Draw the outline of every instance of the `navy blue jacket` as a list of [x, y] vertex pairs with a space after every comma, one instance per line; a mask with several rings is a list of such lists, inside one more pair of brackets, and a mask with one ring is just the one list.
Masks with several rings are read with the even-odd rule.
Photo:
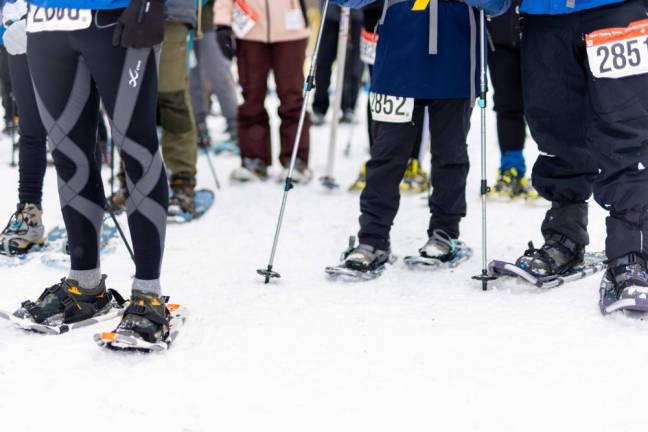
[[[475, 99], [479, 81], [479, 38], [478, 13], [463, 2], [431, 0], [386, 0], [385, 9], [379, 30], [379, 39], [371, 86], [372, 91], [383, 94], [421, 99]], [[510, 0], [470, 0], [470, 4], [479, 4], [494, 14], [503, 13], [510, 4]], [[371, 3], [375, 0], [331, 0], [336, 4], [357, 8]]]

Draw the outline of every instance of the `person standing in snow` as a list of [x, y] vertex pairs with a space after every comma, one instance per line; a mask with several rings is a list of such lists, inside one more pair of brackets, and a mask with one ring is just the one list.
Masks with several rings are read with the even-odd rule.
[[161, 292], [160, 276], [165, 240], [168, 194], [168, 185], [160, 151], [156, 129], [157, 73], [156, 59], [164, 34], [164, 3], [159, 0], [31, 0], [27, 20], [28, 62], [40, 115], [46, 129], [59, 181], [60, 200], [69, 242], [71, 268], [68, 276], [44, 291], [37, 300], [24, 302], [14, 314], [15, 318], [40, 323], [61, 322], [65, 324], [88, 320], [106, 313], [113, 303], [100, 268], [99, 237], [106, 202], [99, 167], [94, 163], [100, 98], [111, 120], [114, 139], [125, 165], [129, 197], [126, 205], [134, 253], [135, 268], [130, 305], [126, 309], [115, 332], [150, 342], [163, 341], [169, 334], [170, 315]]
[[[280, 103], [278, 111], [281, 121], [280, 132], [281, 148], [279, 159], [284, 168], [279, 178], [280, 182], [286, 179], [297, 131], [303, 99], [303, 69], [309, 32], [307, 27], [306, 8], [302, 0], [273, 0], [270, 7], [270, 2], [262, 0], [217, 0], [214, 8], [217, 38], [223, 53], [230, 59], [236, 55], [240, 82], [244, 100], [238, 111], [238, 126], [241, 166], [232, 172], [231, 178], [236, 181], [245, 182], [256, 180], [264, 180], [268, 178], [267, 168], [272, 164], [270, 123], [265, 104], [268, 89], [267, 83], [269, 72], [273, 71]], [[305, 183], [311, 180], [313, 172], [308, 168], [309, 154], [309, 135], [310, 119], [306, 116], [303, 133], [300, 138], [297, 159], [293, 176], [294, 183]]]
[[513, 198], [536, 199], [538, 195], [526, 177], [526, 165], [523, 152], [526, 138], [526, 123], [524, 117], [523, 91], [522, 87], [520, 42], [521, 32], [520, 26], [519, 1], [515, 0], [511, 9], [504, 15], [490, 19], [488, 27], [491, 43], [491, 49], [488, 54], [488, 63], [493, 89], [494, 110], [497, 116], [497, 129], [500, 152], [500, 165], [495, 186], [491, 190], [490, 196], [498, 196], [509, 200]]
[[534, 186], [542, 197], [552, 202], [541, 227], [545, 243], [541, 248], [530, 247], [516, 264], [539, 276], [561, 274], [583, 263], [585, 247], [589, 244], [587, 201], [593, 193], [596, 201], [608, 211], [606, 249], [608, 266], [601, 285], [600, 309], [605, 312], [620, 299], [631, 308], [648, 311], [648, 267], [646, 263], [648, 252], [644, 239], [648, 231], [648, 144], [648, 55], [644, 33], [648, 30], [648, 3], [643, 0], [522, 0], [521, 10], [523, 14], [522, 68], [526, 117], [533, 137], [538, 144], [541, 154], [535, 164], [532, 177]]
[[[347, 252], [342, 265], [354, 271], [367, 272], [378, 269], [390, 260], [390, 231], [399, 206], [399, 185], [407, 166], [425, 110], [429, 114], [432, 160], [432, 192], [429, 202], [431, 214], [427, 234], [428, 241], [419, 251], [422, 257], [447, 262], [457, 258], [461, 244], [458, 240], [460, 220], [466, 215], [465, 187], [469, 166], [466, 140], [479, 81], [478, 49], [479, 45], [477, 15], [471, 6], [480, 6], [494, 14], [504, 12], [510, 4], [504, 0], [458, 2], [417, 0], [385, 2], [379, 29], [380, 34], [371, 85], [373, 143], [366, 173], [366, 186], [360, 197], [361, 214], [360, 219], [359, 245]], [[360, 7], [373, 2], [369, 0], [333, 0], [337, 5]]]

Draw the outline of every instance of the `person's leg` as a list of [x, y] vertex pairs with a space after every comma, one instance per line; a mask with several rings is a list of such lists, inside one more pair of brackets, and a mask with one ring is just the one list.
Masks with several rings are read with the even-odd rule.
[[[587, 68], [587, 83], [590, 96], [588, 110], [591, 114], [588, 131], [588, 140], [600, 171], [594, 183], [594, 199], [610, 213], [606, 221], [607, 229], [606, 252], [609, 259], [613, 260], [634, 253], [648, 257], [648, 245], [644, 245], [644, 238], [648, 238], [648, 156], [648, 78], [645, 74], [615, 79], [594, 79], [587, 60], [584, 45], [579, 43], [583, 69]], [[632, 1], [623, 4], [582, 13], [582, 25], [577, 34], [585, 34], [605, 28], [625, 27], [631, 22], [644, 18], [648, 10], [646, 2]]]
[[429, 222], [428, 237], [432, 236], [433, 232], [438, 229], [445, 231], [451, 238], [459, 238], [459, 222], [466, 214], [466, 181], [469, 169], [469, 162], [466, 139], [470, 127], [471, 101], [462, 99], [456, 100], [437, 100], [431, 102], [428, 109], [432, 159], [431, 177], [432, 191], [429, 202], [431, 216]]
[[160, 121], [162, 128], [162, 146], [164, 161], [171, 174], [171, 184], [179, 177], [191, 186], [195, 186], [196, 181], [197, 145], [195, 123], [188, 93], [187, 43], [188, 29], [183, 23], [165, 22], [165, 33], [160, 60], [158, 90]]
[[360, 227], [358, 237], [361, 244], [367, 244], [379, 250], [389, 250], [390, 246], [389, 233], [399, 207], [400, 197], [399, 185], [405, 171], [416, 137], [419, 124], [423, 122], [425, 104], [416, 102], [412, 121], [407, 123], [389, 123], [374, 121], [372, 131], [374, 143], [370, 150], [371, 158], [367, 163], [366, 174], [366, 185], [360, 197], [360, 203], [361, 215], [359, 219]]
[[361, 21], [351, 21], [350, 30], [350, 35], [345, 68], [345, 76], [342, 101], [342, 112], [351, 114], [355, 111], [361, 84], [362, 74], [364, 66], [360, 58], [360, 39], [363, 26]]
[[576, 17], [568, 15], [546, 17], [529, 15], [525, 19], [525, 29], [522, 42], [522, 69], [525, 112], [532, 135], [538, 144], [541, 153], [533, 168], [533, 184], [542, 197], [552, 202], [552, 208], [548, 211], [542, 226], [542, 233], [546, 239], [553, 234], [562, 235], [581, 246], [589, 244], [587, 229], [587, 201], [592, 191], [592, 184], [598, 172], [596, 165], [590, 153], [586, 137], [588, 104], [587, 87], [582, 53], [576, 56], [568, 30]]
[[32, 203], [40, 206], [42, 199], [43, 181], [47, 167], [46, 152], [47, 135], [39, 114], [26, 55], [9, 56], [9, 69], [13, 84], [13, 89], [16, 101], [19, 119], [19, 184], [18, 191], [20, 204]]
[[200, 60], [199, 65], [202, 71], [203, 77], [206, 77], [211, 85], [211, 90], [216, 97], [221, 108], [221, 111], [226, 120], [229, 133], [235, 136], [237, 135], [237, 118], [238, 102], [235, 83], [231, 68], [231, 61], [224, 56], [217, 44], [214, 31], [205, 34], [197, 47]]
[[[98, 166], [95, 161], [95, 155], [99, 100], [86, 60], [70, 45], [67, 33], [30, 33], [28, 60], [41, 119], [48, 134], [49, 142], [58, 176], [60, 202], [68, 236], [71, 262], [70, 278], [78, 282], [82, 288], [92, 288], [98, 285], [101, 279], [99, 256], [99, 241], [105, 198]], [[52, 83], [51, 77], [56, 77], [56, 84]], [[85, 35], [91, 35], [89, 30]]]
[[[120, 152], [124, 165], [129, 195], [126, 204], [129, 225], [135, 257], [135, 277], [132, 290], [159, 294], [161, 289], [159, 280], [165, 240], [168, 198], [168, 184], [161, 156], [156, 127], [157, 96], [158, 86], [156, 57], [157, 49], [148, 48], [138, 49], [127, 49], [112, 46], [112, 28], [100, 29], [92, 26], [91, 37], [86, 37], [80, 32], [74, 35], [74, 40], [87, 62], [111, 122], [113, 140]], [[115, 22], [121, 11], [101, 11], [101, 22]], [[132, 71], [137, 71], [137, 77], [133, 78]]]
[[12, 116], [16, 115], [12, 98], [13, 92], [11, 79], [8, 66], [8, 59], [9, 55], [3, 45], [0, 45], [0, 79], [2, 86], [2, 90], [1, 94], [2, 100], [2, 104], [4, 111], [4, 115], [5, 125], [7, 128], [12, 124], [13, 120]]
[[313, 113], [321, 115], [325, 115], [329, 108], [330, 103], [329, 96], [329, 89], [331, 82], [332, 66], [336, 59], [337, 55], [337, 47], [339, 28], [339, 23], [331, 20], [326, 20], [324, 25], [317, 64], [317, 73], [315, 79], [315, 88], [312, 105]]
[[260, 159], [267, 165], [272, 165], [271, 141], [269, 117], [265, 107], [265, 101], [267, 93], [267, 83], [271, 62], [271, 51], [270, 44], [237, 40], [237, 60], [239, 72], [239, 79], [243, 94], [244, 103], [238, 107], [238, 119], [239, 141], [242, 160], [247, 158], [252, 159]]
[[489, 69], [494, 92], [494, 110], [497, 115], [497, 130], [501, 156], [500, 170], [504, 171], [515, 168], [521, 177], [525, 177], [526, 169], [523, 152], [526, 135], [526, 126], [524, 118], [524, 108], [522, 94], [522, 80], [520, 64], [520, 48], [504, 45], [495, 45], [495, 50], [489, 52]]
[[[285, 167], [289, 164], [297, 132], [302, 106], [304, 102], [303, 91], [304, 78], [303, 69], [307, 39], [272, 44], [272, 67], [277, 87], [277, 92], [280, 102], [278, 113], [281, 120], [280, 131], [281, 146], [280, 159], [281, 164]], [[308, 114], [305, 119], [299, 144], [297, 158], [307, 165], [309, 160], [309, 150], [310, 120]]]

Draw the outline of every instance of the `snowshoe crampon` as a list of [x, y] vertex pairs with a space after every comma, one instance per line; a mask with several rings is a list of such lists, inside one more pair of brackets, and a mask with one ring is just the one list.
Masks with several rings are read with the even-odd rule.
[[489, 274], [500, 279], [507, 278], [514, 279], [544, 289], [555, 288], [564, 284], [576, 281], [593, 275], [605, 269], [607, 258], [604, 251], [592, 253], [585, 253], [583, 264], [574, 267], [560, 274], [556, 274], [544, 276], [536, 276], [514, 264], [509, 262], [493, 260], [488, 264]]
[[167, 351], [177, 337], [186, 320], [188, 313], [186, 308], [178, 304], [167, 304], [166, 307], [169, 313], [169, 330], [166, 336], [162, 340], [155, 342], [149, 342], [134, 332], [117, 330], [112, 332], [106, 332], [94, 335], [94, 339], [99, 346], [113, 350], [122, 351], [157, 352]]

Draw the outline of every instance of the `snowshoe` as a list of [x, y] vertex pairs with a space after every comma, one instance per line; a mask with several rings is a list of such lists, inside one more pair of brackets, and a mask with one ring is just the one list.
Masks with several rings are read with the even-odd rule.
[[215, 196], [214, 192], [208, 189], [202, 189], [195, 191], [194, 198], [193, 213], [182, 211], [173, 216], [169, 215], [168, 222], [181, 224], [190, 222], [200, 218], [211, 208], [215, 200]]
[[124, 312], [121, 322], [114, 331], [97, 334], [94, 338], [98, 345], [109, 349], [127, 351], [156, 352], [167, 350], [176, 338], [187, 317], [187, 310], [179, 304], [167, 304], [169, 297], [160, 297], [154, 294], [134, 291], [129, 305]]
[[236, 140], [228, 139], [230, 140], [225, 140], [217, 143], [212, 146], [214, 153], [217, 155], [225, 153], [230, 154], [237, 156], [240, 155], [240, 149], [238, 145]]
[[521, 176], [516, 168], [510, 168], [512, 169], [498, 171], [497, 181], [494, 187], [490, 189], [487, 197], [504, 201], [509, 201], [520, 198], [531, 201], [537, 200], [539, 196], [538, 192], [533, 187], [526, 177]]
[[400, 184], [400, 190], [403, 192], [415, 193], [415, 194], [427, 192], [429, 188], [430, 182], [429, 178], [425, 172], [421, 168], [418, 159], [410, 159], [406, 170], [403, 179]]
[[472, 256], [473, 252], [471, 248], [461, 241], [451, 238], [444, 230], [434, 230], [433, 234], [425, 245], [419, 249], [419, 256], [408, 256], [404, 258], [405, 264], [412, 269], [436, 270], [442, 268], [454, 268], [466, 261]]
[[349, 192], [362, 191], [366, 186], [366, 164], [362, 164], [358, 177], [352, 185], [348, 188]]
[[606, 256], [604, 251], [592, 253], [584, 253], [582, 261], [564, 269], [559, 273], [555, 273], [540, 275], [531, 272], [528, 267], [523, 268], [518, 264], [495, 260], [490, 262], [488, 266], [490, 275], [499, 278], [512, 278], [542, 289], [548, 289], [553, 288], [591, 276], [606, 268]]
[[39, 249], [44, 243], [44, 227], [42, 221], [42, 210], [36, 204], [21, 204], [18, 205], [17, 210], [11, 217], [8, 223], [4, 229], [0, 234], [0, 254], [10, 257], [14, 257], [27, 254], [35, 249]]
[[0, 318], [8, 319], [20, 328], [45, 334], [62, 334], [74, 329], [84, 327], [117, 317], [122, 313], [125, 302], [121, 295], [116, 291], [111, 289], [106, 289], [105, 282], [106, 276], [102, 276], [101, 282], [94, 289], [88, 290], [79, 288], [77, 282], [66, 278], [61, 279], [61, 282], [45, 290], [35, 302], [29, 300], [22, 303], [20, 308], [12, 314], [5, 312], [0, 313]]
[[574, 242], [565, 236], [555, 233], [547, 236], [544, 244], [541, 249], [536, 249], [531, 241], [529, 247], [521, 257], [517, 260], [515, 265], [521, 269], [537, 277], [546, 277], [554, 275], [560, 275], [569, 271], [575, 267], [582, 265], [584, 256], [584, 247]]
[[342, 253], [340, 265], [327, 267], [325, 269], [326, 274], [332, 279], [353, 280], [357, 281], [362, 280], [371, 280], [380, 276], [385, 269], [385, 265], [394, 263], [396, 259], [390, 252], [376, 249], [370, 245], [362, 244], [355, 246], [356, 240], [352, 235], [349, 240], [349, 247]]
[[646, 261], [644, 257], [636, 254], [632, 254], [613, 260], [609, 263], [608, 268], [601, 281], [599, 306], [602, 313], [607, 314], [617, 311], [644, 314], [648, 313], [648, 277]]

